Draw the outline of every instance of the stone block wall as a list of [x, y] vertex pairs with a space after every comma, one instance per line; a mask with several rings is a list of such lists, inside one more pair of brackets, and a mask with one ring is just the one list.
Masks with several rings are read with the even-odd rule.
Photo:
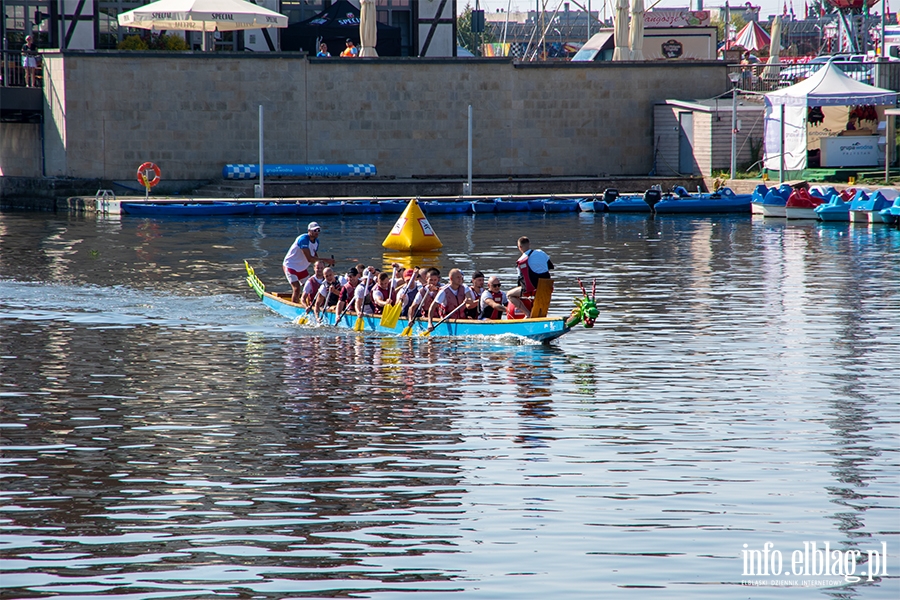
[[41, 163], [40, 124], [27, 123], [0, 122], [0, 177], [41, 177]]
[[471, 103], [474, 113], [473, 169], [476, 176], [647, 174], [653, 159], [653, 105], [667, 98], [713, 96], [728, 87], [724, 63], [514, 63], [505, 59], [394, 59], [309, 61], [301, 54], [190, 53], [69, 51], [44, 54], [47, 72], [47, 175], [131, 180], [139, 163], [150, 160], [159, 164], [165, 179], [202, 179], [219, 177], [224, 164], [258, 162], [258, 106], [264, 106], [265, 163], [375, 163], [380, 176], [461, 176], [467, 172], [467, 107]]

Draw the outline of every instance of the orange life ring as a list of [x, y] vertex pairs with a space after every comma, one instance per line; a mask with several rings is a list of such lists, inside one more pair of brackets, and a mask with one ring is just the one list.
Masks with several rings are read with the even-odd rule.
[[[137, 170], [137, 181], [146, 187], [152, 187], [159, 183], [161, 172], [158, 166], [151, 162], [144, 162]], [[151, 170], [153, 173], [153, 179], [148, 178], [147, 174]]]

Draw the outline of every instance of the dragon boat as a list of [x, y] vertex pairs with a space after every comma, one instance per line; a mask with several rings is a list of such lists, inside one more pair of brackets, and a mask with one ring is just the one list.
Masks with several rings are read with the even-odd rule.
[[[516, 336], [546, 343], [569, 332], [574, 325], [584, 320], [586, 326], [593, 326], [593, 320], [598, 315], [580, 310], [582, 303], [576, 303], [579, 308], [577, 319], [574, 314], [564, 317], [541, 317], [525, 319], [482, 320], [448, 319], [438, 324], [435, 320], [435, 328], [429, 335], [433, 337], [505, 336]], [[291, 302], [291, 293], [275, 293], [266, 291], [265, 285], [258, 277], [249, 263], [245, 261], [248, 284], [269, 309], [295, 322], [316, 322], [314, 314], [298, 304]], [[399, 318], [394, 328], [382, 326], [381, 315], [363, 315], [362, 320], [362, 331], [398, 336], [405, 333], [412, 336], [423, 336], [427, 330], [427, 320], [415, 319], [410, 329], [408, 320], [404, 317]], [[344, 314], [336, 323], [337, 315], [332, 312], [319, 313], [321, 324], [340, 329], [358, 330], [358, 315]]]

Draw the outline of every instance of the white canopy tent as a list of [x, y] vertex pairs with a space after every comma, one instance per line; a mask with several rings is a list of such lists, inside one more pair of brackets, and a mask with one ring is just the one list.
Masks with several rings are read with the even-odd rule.
[[869, 85], [852, 79], [830, 61], [804, 81], [789, 87], [765, 94], [765, 143], [764, 168], [778, 170], [783, 182], [785, 170], [800, 170], [807, 167], [807, 108], [835, 105], [855, 105], [896, 106], [897, 92]]

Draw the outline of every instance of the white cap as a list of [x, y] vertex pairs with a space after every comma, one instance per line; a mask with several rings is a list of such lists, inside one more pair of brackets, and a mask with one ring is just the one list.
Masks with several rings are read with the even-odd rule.
[[320, 230], [321, 228], [317, 222], [310, 222], [308, 226], [308, 231]]

